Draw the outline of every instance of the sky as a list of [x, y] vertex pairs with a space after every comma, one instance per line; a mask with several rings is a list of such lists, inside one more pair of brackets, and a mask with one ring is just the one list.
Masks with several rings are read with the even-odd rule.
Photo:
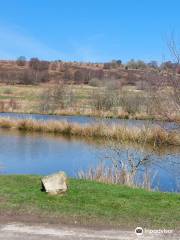
[[180, 0], [7, 0], [5, 1], [1, 0], [0, 5], [0, 59], [16, 59], [20, 56], [24, 56], [28, 59], [32, 57], [37, 57], [41, 59], [52, 60], [99, 62], [106, 62], [115, 59], [121, 59], [124, 63], [131, 59], [140, 59], [146, 62], [153, 60], [162, 61], [167, 60], [171, 57], [166, 46], [167, 40], [173, 31], [177, 44], [180, 43]]

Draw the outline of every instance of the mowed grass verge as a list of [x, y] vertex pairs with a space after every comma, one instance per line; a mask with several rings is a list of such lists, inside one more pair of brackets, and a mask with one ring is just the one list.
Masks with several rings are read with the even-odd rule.
[[126, 229], [132, 229], [139, 225], [146, 228], [166, 228], [180, 230], [180, 194], [153, 192], [149, 192], [142, 189], [133, 189], [123, 186], [111, 185], [88, 181], [75, 179], [70, 179], [68, 192], [62, 196], [50, 196], [44, 192], [41, 192], [40, 176], [22, 175], [13, 175], [9, 176], [5, 175], [0, 175], [0, 210], [1, 214], [11, 213], [11, 215], [16, 215], [27, 214], [27, 220], [31, 214], [32, 215], [43, 216], [43, 219], [51, 222], [52, 219], [56, 219], [56, 223], [62, 223], [71, 224], [75, 223], [84, 226], [97, 226], [116, 227]]

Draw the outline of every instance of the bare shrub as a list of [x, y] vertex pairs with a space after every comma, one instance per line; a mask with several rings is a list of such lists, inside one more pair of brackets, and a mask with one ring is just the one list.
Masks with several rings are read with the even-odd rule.
[[122, 83], [120, 79], [113, 79], [115, 80], [111, 79], [113, 80], [105, 81], [105, 85], [108, 90], [118, 90], [122, 88]]
[[162, 77], [163, 78], [159, 79], [158, 84], [156, 84], [156, 94], [152, 94], [156, 102], [157, 109], [158, 109], [157, 113], [164, 118], [169, 120], [171, 121], [175, 121], [179, 122], [180, 117], [179, 112], [180, 114], [180, 78], [178, 73], [177, 75], [177, 69], [180, 63], [180, 51], [176, 43], [173, 35], [172, 34], [167, 42], [167, 45], [172, 56], [173, 60], [173, 62], [169, 61], [164, 63], [163, 66], [163, 70]]
[[2, 101], [0, 101], [0, 112], [4, 112], [5, 110], [5, 103]]
[[44, 89], [40, 96], [40, 101], [39, 108], [40, 112], [47, 113], [53, 113], [54, 111], [54, 106], [52, 104], [52, 97], [51, 88], [47, 88], [49, 89]]
[[145, 69], [147, 66], [145, 62], [141, 60], [134, 61], [136, 60], [132, 59], [129, 61], [128, 62], [126, 66], [130, 69]]
[[125, 92], [122, 91], [119, 101], [121, 106], [122, 106], [123, 110], [129, 113], [130, 114], [134, 115], [136, 113], [140, 112], [144, 98], [142, 96], [138, 95], [132, 94]]
[[[128, 149], [126, 153], [127, 158], [124, 157], [122, 153], [121, 146], [118, 144], [111, 143], [108, 150], [108, 155], [106, 152], [105, 160], [101, 161], [98, 166], [89, 168], [87, 171], [79, 171], [78, 178], [92, 180], [105, 183], [111, 184], [115, 184], [126, 185], [132, 187], [142, 187], [146, 189], [150, 190], [153, 177], [149, 171], [147, 170], [146, 165], [152, 161], [151, 154], [146, 154], [142, 153], [138, 158], [136, 152], [131, 152]], [[138, 172], [141, 169], [144, 168], [144, 173], [141, 177], [140, 183], [137, 178]], [[107, 164], [107, 160], [111, 160], [109, 164]]]
[[106, 110], [106, 111], [110, 110], [118, 105], [118, 96], [116, 92], [113, 92], [107, 89], [102, 89], [101, 91], [97, 90], [94, 90], [92, 94], [92, 100], [91, 102], [95, 109], [98, 110]]
[[24, 75], [22, 77], [22, 81], [23, 83], [32, 84], [36, 84], [40, 82], [45, 82], [49, 80], [49, 76], [48, 72], [49, 66], [50, 63], [47, 61], [41, 61], [37, 58], [31, 58], [29, 62], [29, 70], [28, 68], [25, 72], [24, 70]]
[[111, 63], [104, 63], [104, 64], [103, 68], [107, 70], [109, 70], [111, 67]]
[[20, 83], [23, 84], [37, 84], [41, 82], [47, 82], [49, 79], [49, 75], [47, 70], [40, 71], [38, 70], [29, 69], [25, 69], [22, 73], [20, 77]]
[[48, 70], [50, 63], [47, 61], [42, 61], [37, 58], [31, 58], [29, 62], [29, 67], [34, 70], [39, 71]]
[[96, 78], [93, 78], [89, 81], [89, 85], [94, 87], [98, 87], [102, 86], [102, 81], [100, 79]]
[[55, 62], [52, 62], [50, 67], [52, 71], [56, 71], [58, 68], [58, 62], [54, 61]]
[[10, 88], [5, 88], [3, 92], [4, 94], [8, 94], [9, 95], [13, 93], [12, 89], [9, 87]]
[[45, 112], [49, 112], [53, 113], [55, 111], [73, 106], [73, 104], [75, 104], [76, 99], [73, 90], [69, 87], [68, 89], [65, 85], [61, 83], [52, 86], [47, 89], [45, 89], [42, 93], [40, 97], [41, 101], [40, 102], [40, 111]]
[[25, 66], [26, 64], [26, 58], [24, 56], [20, 56], [16, 61], [16, 64], [19, 66]]
[[8, 105], [12, 112], [13, 111], [18, 109], [18, 105], [16, 100], [12, 98], [11, 98], [8, 103]]
[[147, 81], [141, 80], [140, 80], [136, 82], [136, 86], [137, 90], [147, 90], [149, 85]]

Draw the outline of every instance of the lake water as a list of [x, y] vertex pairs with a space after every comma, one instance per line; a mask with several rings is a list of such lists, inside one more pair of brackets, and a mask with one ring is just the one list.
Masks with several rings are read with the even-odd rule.
[[[78, 171], [82, 170], [86, 170], [90, 167], [98, 165], [101, 160], [106, 158], [110, 151], [108, 148], [104, 147], [104, 144], [92, 141], [86, 141], [75, 138], [66, 138], [58, 136], [33, 133], [33, 134], [18, 132], [19, 131], [0, 129], [0, 171], [4, 174], [39, 174], [43, 175], [48, 174], [62, 170], [72, 177], [77, 176]], [[144, 171], [147, 170], [151, 173], [152, 179], [152, 188], [157, 190], [179, 192], [180, 190], [180, 150], [177, 148], [170, 148], [170, 147], [159, 150], [153, 153], [151, 147], [146, 147], [143, 154], [150, 154], [150, 161], [140, 167], [137, 174], [137, 181], [141, 181], [141, 177]], [[124, 146], [120, 145], [119, 148], [122, 160], [127, 158], [127, 148], [129, 153], [133, 154], [136, 159], [143, 155], [138, 146]], [[108, 159], [104, 163], [109, 164]]]

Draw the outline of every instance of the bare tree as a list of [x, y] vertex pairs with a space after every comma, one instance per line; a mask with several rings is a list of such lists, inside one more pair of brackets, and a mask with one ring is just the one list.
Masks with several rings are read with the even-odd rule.
[[46, 113], [44, 112], [49, 113], [47, 112], [53, 113], [56, 111], [64, 109], [64, 108], [73, 107], [75, 103], [76, 99], [74, 93], [70, 87], [69, 85], [68, 89], [63, 83], [59, 83], [59, 84], [52, 85], [52, 86], [45, 89], [42, 93], [40, 97], [41, 101], [40, 102], [40, 111]]
[[18, 57], [18, 59], [16, 61], [17, 65], [20, 66], [25, 66], [26, 64], [26, 58], [23, 56], [22, 56]]
[[26, 77], [28, 80], [27, 82], [36, 83], [36, 84], [40, 82], [44, 82], [48, 81], [49, 77], [48, 71], [50, 62], [46, 61], [41, 61], [37, 58], [31, 58], [29, 62], [29, 69], [25, 72], [25, 76], [24, 80], [26, 81]]
[[173, 59], [173, 64], [172, 62], [168, 62], [169, 64], [166, 63], [167, 67], [166, 67], [164, 72], [163, 73], [164, 76], [159, 83], [159, 89], [161, 93], [160, 95], [165, 97], [165, 101], [158, 102], [159, 109], [161, 110], [161, 115], [162, 115], [169, 120], [178, 121], [180, 119], [175, 117], [180, 113], [180, 77], [178, 73], [177, 75], [177, 69], [179, 68], [180, 64], [180, 50], [176, 42], [173, 34], [172, 33], [170, 37], [167, 41], [167, 45], [170, 53]]
[[167, 41], [167, 44], [169, 51], [172, 56], [173, 61], [168, 61], [164, 62], [161, 66], [161, 72], [147, 72], [146, 75], [146, 79], [151, 90], [151, 99], [153, 99], [154, 107], [156, 113], [164, 119], [166, 119], [170, 121], [175, 121], [179, 122], [180, 104], [180, 77], [177, 70], [179, 69], [180, 65], [180, 49], [178, 49], [177, 45], [174, 38], [173, 33]]
[[176, 43], [174, 39], [174, 38], [173, 34], [168, 42], [168, 46], [169, 50], [172, 55], [174, 59], [175, 64], [172, 70], [172, 74], [169, 74], [169, 83], [172, 88], [173, 92], [173, 95], [172, 95], [174, 103], [176, 107], [177, 111], [180, 111], [180, 78], [178, 74], [177, 75], [177, 70], [180, 66], [180, 49], [178, 48]]

